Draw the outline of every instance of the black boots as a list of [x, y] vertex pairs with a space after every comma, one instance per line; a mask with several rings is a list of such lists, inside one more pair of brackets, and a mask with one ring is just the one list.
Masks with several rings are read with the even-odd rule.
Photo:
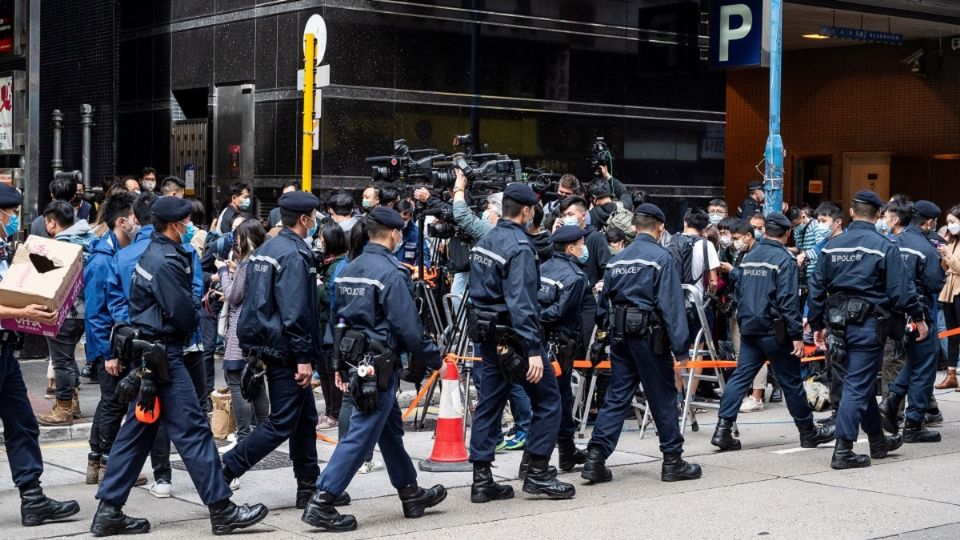
[[741, 442], [733, 436], [733, 430], [734, 422], [727, 419], [720, 418], [715, 429], [715, 432], [711, 440], [711, 444], [725, 451], [735, 451], [741, 449]]
[[[529, 468], [531, 458], [529, 451], [524, 450], [522, 457], [521, 462], [518, 469], [518, 479], [522, 481], [525, 480], [527, 472]], [[550, 465], [549, 469], [556, 473], [556, 468]]]
[[536, 495], [544, 495], [552, 499], [569, 499], [575, 497], [575, 490], [574, 485], [557, 480], [557, 470], [548, 465], [548, 458], [531, 455], [529, 468], [525, 477], [522, 489], [525, 493]]
[[96, 537], [119, 535], [145, 534], [150, 532], [150, 523], [147, 519], [129, 517], [122, 513], [120, 506], [115, 506], [105, 501], [101, 500], [90, 529], [91, 534]]
[[559, 469], [566, 472], [572, 470], [578, 465], [584, 464], [586, 460], [586, 453], [582, 450], [576, 447], [572, 439], [562, 439], [558, 441]]
[[883, 459], [891, 452], [901, 447], [903, 443], [902, 437], [898, 435], [890, 436], [885, 436], [882, 432], [875, 434], [868, 434], [868, 438], [870, 450], [870, 457], [873, 459]]
[[224, 535], [229, 534], [236, 530], [252, 526], [263, 520], [269, 512], [268, 508], [263, 504], [247, 505], [237, 505], [228, 499], [209, 505], [211, 526], [213, 535]]
[[[310, 499], [316, 490], [316, 481], [305, 481], [297, 480], [296, 505], [296, 509], [305, 509]], [[348, 506], [352, 501], [350, 496], [345, 490], [335, 501], [334, 506]]]
[[901, 404], [903, 400], [903, 396], [898, 395], [893, 392], [888, 392], [886, 397], [879, 404], [883, 429], [891, 434], [896, 435], [899, 430], [899, 413]]
[[23, 526], [36, 526], [48, 521], [61, 520], [79, 513], [79, 504], [75, 501], [69, 501], [61, 502], [51, 499], [44, 495], [39, 482], [35, 480], [20, 487], [21, 507], [21, 521]]
[[903, 442], [908, 443], [929, 443], [941, 441], [941, 436], [939, 432], [930, 430], [925, 427], [922, 421], [914, 421], [906, 418], [903, 430]]
[[589, 446], [584, 466], [581, 477], [592, 483], [603, 483], [612, 481], [612, 473], [609, 469], [605, 467], [605, 458], [600, 448], [596, 446]]
[[412, 484], [399, 490], [398, 494], [401, 500], [404, 517], [413, 519], [422, 517], [426, 509], [436, 506], [446, 498], [447, 492], [444, 486], [438, 484], [428, 489], [424, 489], [416, 484]]
[[835, 433], [835, 426], [823, 426], [817, 427], [812, 423], [798, 427], [800, 438], [800, 443], [802, 448], [815, 448], [821, 444], [832, 441], [836, 438]]
[[698, 479], [702, 476], [702, 471], [699, 465], [686, 462], [681, 458], [681, 454], [664, 454], [664, 458], [662, 466], [661, 480], [665, 482], [670, 482], [686, 480]]
[[474, 462], [473, 479], [473, 483], [471, 487], [471, 502], [476, 503], [486, 503], [494, 500], [509, 499], [514, 498], [514, 491], [512, 486], [494, 483], [490, 463], [486, 462]]
[[[837, 438], [835, 444], [834, 451], [831, 462], [831, 468], [840, 470], [844, 469], [868, 467], [871, 463], [870, 457], [853, 453], [853, 441], [849, 441]], [[881, 433], [880, 437], [884, 437]]]
[[333, 532], [341, 532], [352, 531], [357, 528], [357, 521], [353, 515], [341, 515], [335, 508], [336, 499], [330, 492], [316, 491], [309, 501], [301, 519], [304, 522], [315, 528], [322, 529]]

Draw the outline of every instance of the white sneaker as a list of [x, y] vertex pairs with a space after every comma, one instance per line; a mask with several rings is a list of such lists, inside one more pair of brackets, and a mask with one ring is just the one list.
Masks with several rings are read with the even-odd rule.
[[238, 433], [234, 432], [229, 434], [225, 439], [229, 442], [237, 442], [237, 434]]
[[376, 461], [372, 460], [368, 462], [366, 462], [362, 465], [358, 471], [358, 474], [367, 474], [376, 470], [380, 468], [380, 465]]
[[230, 481], [230, 482], [229, 486], [232, 491], [236, 491], [240, 489], [240, 482], [239, 478], [235, 478]]
[[150, 494], [158, 498], [167, 498], [171, 497], [172, 492], [172, 488], [171, 484], [165, 481], [161, 480], [155, 482], [151, 485], [149, 490]]
[[744, 398], [739, 411], [742, 413], [746, 413], [762, 411], [764, 407], [762, 400], [758, 400], [751, 395]]

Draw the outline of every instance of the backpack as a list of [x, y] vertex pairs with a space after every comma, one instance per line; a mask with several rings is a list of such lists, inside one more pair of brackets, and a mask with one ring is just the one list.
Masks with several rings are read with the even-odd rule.
[[612, 228], [617, 228], [623, 231], [629, 239], [633, 239], [635, 234], [632, 228], [632, 224], [634, 215], [633, 212], [625, 208], [622, 202], [617, 201], [613, 212], [607, 218], [605, 230]]
[[702, 241], [703, 251], [703, 264], [706, 269], [708, 262], [708, 251], [705, 239], [684, 234], [676, 234], [671, 239], [667, 249], [675, 260], [680, 271], [681, 283], [685, 285], [689, 284], [691, 285], [695, 284], [702, 278], [702, 274], [699, 276], [694, 276], [692, 267], [693, 259], [693, 248], [698, 241]]

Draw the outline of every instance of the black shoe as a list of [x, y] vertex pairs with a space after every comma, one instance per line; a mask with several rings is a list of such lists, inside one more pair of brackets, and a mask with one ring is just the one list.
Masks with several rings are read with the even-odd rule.
[[778, 403], [783, 401], [783, 393], [781, 388], [775, 385], [772, 390], [771, 395], [768, 402], [774, 403]]
[[612, 481], [612, 473], [609, 469], [605, 467], [605, 458], [600, 448], [596, 446], [589, 446], [584, 466], [581, 477], [593, 483], [603, 483]]
[[85, 379], [93, 383], [97, 383], [97, 367], [95, 362], [90, 362], [86, 362], [81, 370], [80, 376]]
[[237, 505], [228, 499], [215, 510], [214, 505], [209, 506], [212, 531], [213, 535], [224, 535], [229, 534], [238, 529], [248, 528], [262, 521], [268, 515], [269, 509], [263, 504], [246, 505]]
[[733, 428], [734, 422], [728, 419], [719, 419], [713, 436], [711, 440], [711, 444], [725, 451], [735, 451], [740, 450], [742, 446], [740, 441], [733, 436]]
[[301, 520], [314, 528], [322, 529], [333, 532], [341, 532], [352, 531], [357, 528], [357, 521], [353, 515], [341, 515], [335, 507], [336, 498], [330, 492], [316, 491], [309, 501], [303, 514]]
[[428, 489], [424, 489], [416, 484], [412, 484], [398, 491], [401, 500], [404, 517], [413, 519], [422, 517], [426, 509], [434, 507], [443, 501], [447, 495], [447, 491], [444, 486], [438, 484]]
[[699, 465], [686, 462], [682, 459], [680, 454], [664, 454], [664, 458], [662, 466], [661, 480], [665, 482], [669, 482], [698, 479], [702, 476], [702, 471]]
[[872, 463], [869, 456], [857, 454], [853, 452], [853, 441], [848, 441], [838, 438], [835, 443], [834, 452], [831, 461], [831, 468], [840, 470], [844, 469], [868, 467]]
[[544, 495], [551, 499], [569, 499], [575, 497], [575, 489], [573, 485], [568, 483], [563, 482], [557, 479], [557, 472], [555, 468], [548, 466], [547, 458], [537, 458], [531, 457], [530, 465], [523, 484], [522, 490], [528, 494], [539, 495]]
[[868, 434], [869, 445], [870, 449], [870, 457], [874, 459], [883, 459], [891, 452], [901, 447], [903, 443], [903, 439], [900, 435], [886, 436], [882, 433], [872, 435]]
[[[297, 482], [298, 486], [296, 496], [296, 508], [301, 510], [306, 508], [308, 502], [316, 490], [316, 481], [307, 482], [298, 480]], [[352, 500], [348, 492], [344, 491], [335, 501], [334, 506], [347, 506], [351, 504]]]
[[129, 517], [122, 513], [121, 507], [113, 505], [101, 500], [90, 529], [91, 534], [96, 537], [119, 535], [146, 534], [150, 532], [150, 523], [147, 519]]
[[836, 423], [836, 411], [833, 411], [830, 416], [817, 421], [816, 423], [820, 426], [826, 427], [831, 426], [835, 427]]
[[903, 433], [903, 442], [908, 443], [933, 443], [941, 441], [941, 436], [939, 432], [927, 429], [921, 422], [907, 419], [904, 426]]
[[883, 429], [891, 434], [896, 435], [899, 430], [899, 410], [903, 397], [889, 391], [887, 395], [879, 404]]
[[586, 460], [586, 452], [576, 447], [572, 439], [565, 439], [558, 442], [559, 468], [562, 471], [571, 471], [578, 465], [584, 464]]
[[835, 426], [824, 426], [816, 427], [811, 423], [806, 425], [798, 427], [800, 438], [800, 443], [802, 448], [815, 448], [821, 444], [835, 440]]
[[[530, 462], [530, 456], [529, 452], [525, 450], [522, 456], [521, 462], [518, 469], [518, 479], [522, 481], [525, 479]], [[556, 468], [552, 466], [548, 467], [556, 473]]]
[[20, 491], [21, 505], [21, 521], [23, 526], [34, 526], [42, 524], [47, 521], [55, 521], [64, 519], [79, 513], [79, 504], [75, 501], [58, 502], [45, 496], [38, 481], [33, 481], [21, 487]]
[[492, 472], [489, 463], [474, 462], [473, 483], [471, 487], [471, 502], [476, 503], [485, 503], [495, 500], [510, 499], [514, 497], [514, 491], [512, 486], [494, 483]]
[[926, 410], [925, 412], [924, 425], [930, 426], [931, 425], [937, 425], [942, 423], [944, 418], [942, 412], [937, 408], [936, 408]]

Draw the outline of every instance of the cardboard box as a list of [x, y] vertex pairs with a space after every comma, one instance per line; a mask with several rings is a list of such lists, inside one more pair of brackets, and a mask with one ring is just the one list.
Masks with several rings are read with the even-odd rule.
[[50, 337], [56, 336], [83, 286], [83, 251], [81, 246], [36, 236], [29, 236], [25, 242], [19, 246], [9, 269], [0, 283], [0, 304], [8, 307], [21, 308], [33, 304], [45, 305], [49, 310], [58, 310], [58, 319], [55, 325], [47, 325], [25, 319], [0, 319], [0, 328]]

